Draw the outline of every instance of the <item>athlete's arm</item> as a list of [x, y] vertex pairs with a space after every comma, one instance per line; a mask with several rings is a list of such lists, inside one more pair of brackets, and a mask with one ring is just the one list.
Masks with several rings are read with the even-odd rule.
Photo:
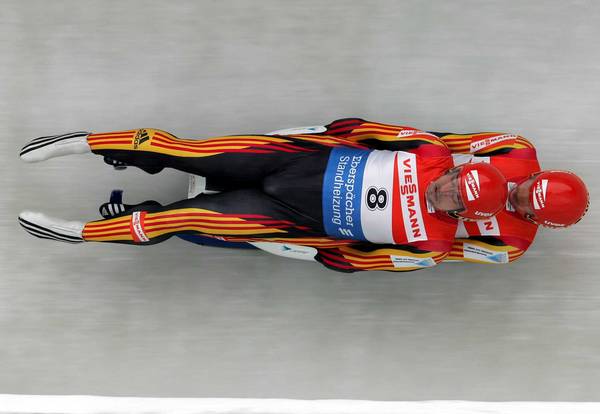
[[442, 261], [448, 252], [433, 252], [417, 250], [408, 246], [402, 246], [386, 244], [358, 243], [353, 245], [333, 248], [319, 248], [315, 260], [333, 270], [349, 273], [360, 271], [376, 270], [389, 271], [412, 271], [434, 266]]
[[514, 246], [494, 236], [478, 236], [467, 238], [458, 238], [454, 241], [451, 252], [442, 260], [445, 262], [457, 262], [455, 261], [490, 264], [503, 264], [515, 261], [521, 257], [526, 251], [526, 246], [522, 249]]
[[274, 132], [284, 135], [297, 134], [326, 135], [340, 138], [376, 149], [401, 150], [406, 151], [424, 144], [445, 145], [454, 153], [462, 153], [488, 156], [492, 155], [505, 154], [514, 150], [522, 150], [520, 157], [535, 158], [535, 148], [532, 143], [520, 135], [497, 132], [488, 132], [459, 134], [447, 132], [436, 132], [424, 131], [411, 127], [372, 122], [359, 118], [342, 118], [334, 121], [324, 126], [318, 126], [288, 129]]
[[368, 148], [397, 151], [410, 151], [425, 145], [441, 147], [447, 150], [445, 144], [438, 137], [433, 134], [410, 127], [385, 124], [371, 122], [358, 118], [344, 118], [332, 122], [324, 126], [318, 126], [295, 128], [284, 130], [275, 131], [270, 134], [295, 136], [304, 134], [334, 137], [356, 145], [361, 145]]

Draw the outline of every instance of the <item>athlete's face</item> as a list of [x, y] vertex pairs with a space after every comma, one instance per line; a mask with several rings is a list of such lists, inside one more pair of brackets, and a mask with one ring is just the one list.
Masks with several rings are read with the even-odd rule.
[[455, 167], [429, 184], [426, 191], [426, 197], [430, 204], [438, 211], [459, 211], [465, 209], [460, 194], [459, 181], [460, 167]]
[[533, 175], [518, 185], [509, 192], [509, 201], [518, 213], [524, 217], [528, 219], [534, 218], [534, 211], [530, 203], [529, 194], [530, 196], [530, 189], [539, 173]]

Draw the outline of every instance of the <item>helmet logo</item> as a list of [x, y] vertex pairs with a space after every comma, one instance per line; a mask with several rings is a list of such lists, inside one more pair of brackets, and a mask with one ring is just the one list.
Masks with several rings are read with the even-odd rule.
[[534, 190], [533, 199], [534, 209], [539, 210], [544, 208], [545, 206], [547, 186], [548, 184], [548, 179], [542, 179], [536, 183]]
[[478, 174], [478, 170], [471, 170], [466, 174], [465, 183], [465, 187], [467, 195], [467, 199], [470, 201], [476, 200], [480, 195], [480, 186]]
[[475, 215], [485, 217], [490, 217], [494, 214], [488, 212], [474, 211]]

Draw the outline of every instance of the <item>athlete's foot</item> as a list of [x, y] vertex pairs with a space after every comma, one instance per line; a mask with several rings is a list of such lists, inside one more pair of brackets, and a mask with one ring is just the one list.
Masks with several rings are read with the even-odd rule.
[[68, 221], [49, 217], [41, 213], [25, 211], [19, 215], [19, 222], [26, 231], [35, 237], [71, 243], [76, 243], [83, 242], [82, 232], [85, 224], [81, 222], [73, 221]]
[[81, 131], [62, 135], [47, 136], [34, 139], [21, 150], [20, 156], [23, 161], [30, 162], [37, 162], [46, 160], [50, 158], [72, 154], [80, 154], [92, 151], [87, 141], [87, 136], [91, 133], [87, 132]]

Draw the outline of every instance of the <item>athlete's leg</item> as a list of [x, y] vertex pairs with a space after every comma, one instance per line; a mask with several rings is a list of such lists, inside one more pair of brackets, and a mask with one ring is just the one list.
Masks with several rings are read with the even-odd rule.
[[81, 241], [92, 241], [137, 244], [154, 244], [165, 240], [176, 234], [187, 233], [223, 237], [233, 237], [246, 239], [283, 238], [310, 236], [324, 236], [323, 225], [307, 215], [290, 208], [280, 201], [267, 195], [257, 188], [249, 188], [210, 195], [201, 194], [195, 198], [181, 201], [166, 206], [162, 206], [152, 203], [145, 203], [130, 209], [116, 218], [85, 223], [69, 222], [51, 219], [37, 213], [21, 213], [20, 222], [27, 231], [38, 237], [72, 242]]
[[103, 156], [115, 167], [133, 165], [155, 174], [167, 166], [189, 173], [210, 177], [236, 187], [240, 184], [255, 184], [268, 175], [277, 171], [294, 160], [340, 144], [325, 137], [301, 136], [292, 137], [257, 135], [246, 135], [214, 138], [203, 140], [180, 139], [166, 132], [153, 129], [134, 130], [106, 133], [81, 133], [39, 138], [24, 147], [21, 153], [22, 159], [29, 162], [44, 160], [52, 157], [89, 151]]

